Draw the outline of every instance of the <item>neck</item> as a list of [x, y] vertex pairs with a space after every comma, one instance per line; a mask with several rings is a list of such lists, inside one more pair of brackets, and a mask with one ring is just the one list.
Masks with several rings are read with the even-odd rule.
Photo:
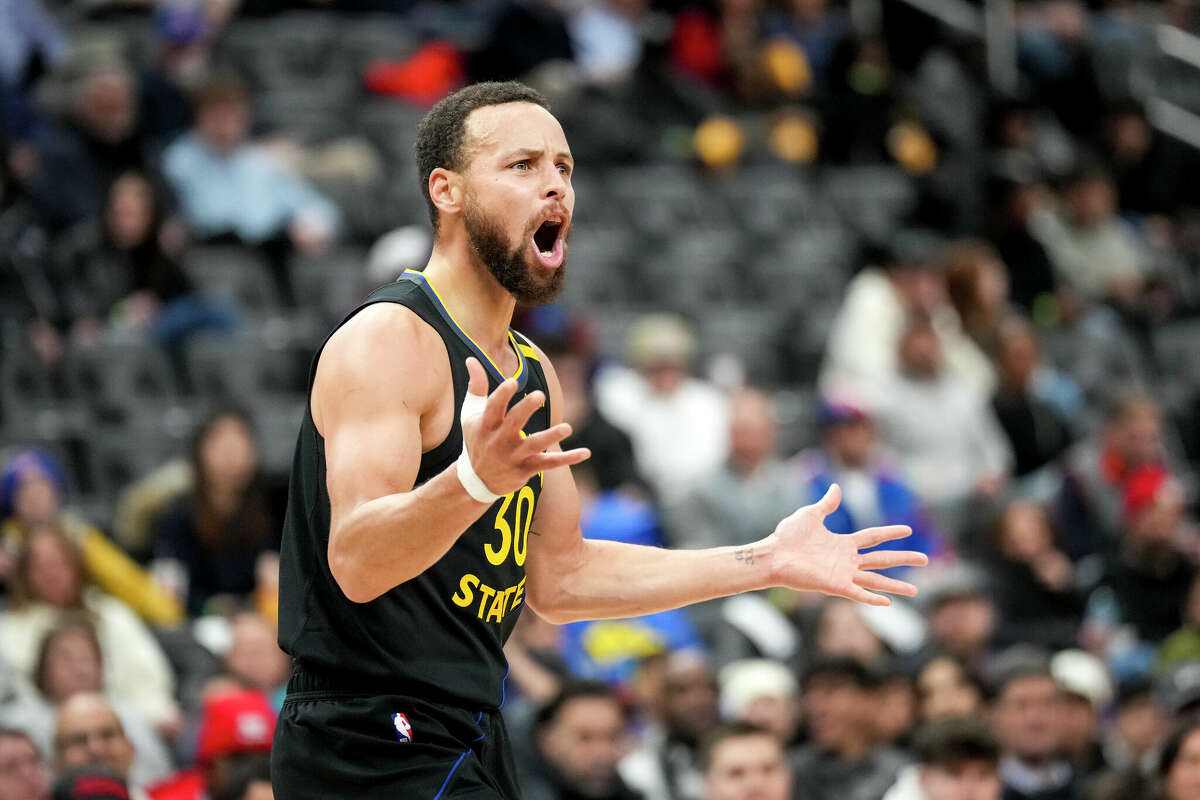
[[493, 358], [501, 353], [507, 345], [509, 328], [515, 308], [515, 300], [495, 279], [471, 250], [464, 231], [459, 230], [453, 233], [443, 231], [439, 234], [424, 274], [434, 286], [449, 312], [470, 337]]

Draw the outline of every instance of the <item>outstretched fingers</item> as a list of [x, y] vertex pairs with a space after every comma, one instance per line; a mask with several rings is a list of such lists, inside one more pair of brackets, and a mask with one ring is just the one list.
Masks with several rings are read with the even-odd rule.
[[545, 394], [539, 390], [532, 392], [524, 397], [510, 409], [504, 418], [504, 436], [517, 436], [535, 411], [545, 403]]
[[522, 442], [522, 449], [531, 454], [543, 452], [570, 436], [572, 429], [568, 423], [561, 423], [546, 430], [529, 435]]
[[503, 421], [510, 402], [519, 387], [515, 379], [509, 378], [502, 382], [489, 396], [483, 415], [483, 423], [487, 429], [493, 429], [499, 426]]
[[853, 583], [850, 588], [840, 593], [842, 597], [864, 604], [878, 606], [891, 606], [891, 599], [884, 595], [877, 594]]
[[925, 554], [915, 551], [877, 550], [860, 556], [859, 568], [865, 570], [880, 570], [905, 566], [924, 566], [928, 564], [928, 558]]
[[566, 451], [555, 451], [533, 455], [523, 461], [522, 466], [530, 472], [539, 472], [566, 466], [570, 466], [580, 463], [590, 457], [591, 453], [588, 448], [577, 448]]
[[905, 525], [892, 525], [864, 529], [851, 535], [853, 539], [855, 548], [859, 550], [869, 549], [885, 542], [905, 538], [911, 535], [912, 529]]
[[854, 580], [855, 584], [863, 588], [911, 597], [917, 595], [917, 589], [913, 584], [886, 576], [875, 572], [868, 572], [862, 571], [857, 574]]

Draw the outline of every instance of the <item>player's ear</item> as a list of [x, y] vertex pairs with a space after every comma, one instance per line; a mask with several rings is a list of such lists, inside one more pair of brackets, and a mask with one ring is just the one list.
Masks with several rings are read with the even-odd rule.
[[428, 187], [431, 200], [440, 213], [456, 214], [461, 212], [463, 200], [465, 194], [461, 174], [438, 166], [429, 175]]

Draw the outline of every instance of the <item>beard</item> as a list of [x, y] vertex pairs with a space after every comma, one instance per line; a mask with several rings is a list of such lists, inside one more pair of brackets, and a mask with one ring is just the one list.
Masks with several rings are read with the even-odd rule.
[[464, 212], [464, 223], [470, 248], [501, 287], [511, 294], [519, 304], [530, 306], [544, 305], [554, 300], [561, 291], [565, 278], [566, 259], [547, 277], [539, 277], [536, 266], [529, 263], [529, 248], [536, 226], [527, 231], [517, 246], [511, 248], [503, 230], [498, 223], [486, 218], [473, 200], [468, 200]]

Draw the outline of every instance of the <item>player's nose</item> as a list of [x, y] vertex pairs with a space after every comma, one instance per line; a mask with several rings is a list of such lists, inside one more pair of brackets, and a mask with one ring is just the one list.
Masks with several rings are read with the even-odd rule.
[[546, 181], [543, 186], [541, 196], [544, 199], [565, 199], [568, 187], [566, 177], [556, 168], [552, 168]]

